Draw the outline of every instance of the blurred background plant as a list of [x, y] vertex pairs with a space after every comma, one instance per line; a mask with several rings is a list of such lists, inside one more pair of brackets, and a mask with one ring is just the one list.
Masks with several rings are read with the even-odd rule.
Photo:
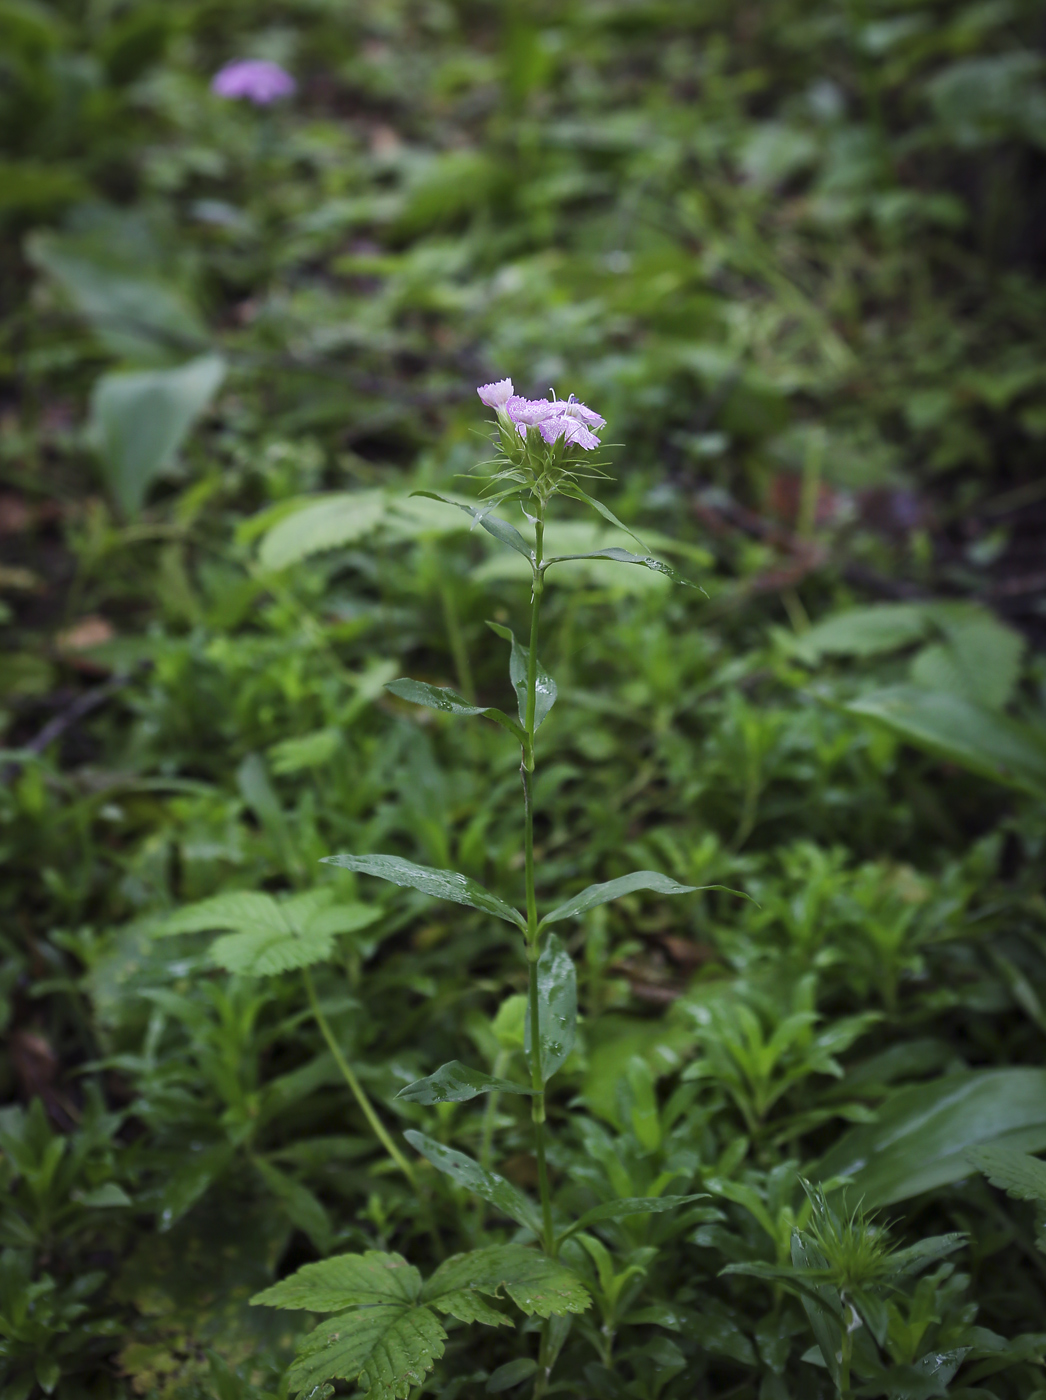
[[[382, 687], [406, 673], [506, 706], [501, 654], [484, 621], [518, 623], [516, 565], [411, 489], [461, 493], [487, 448], [473, 385], [510, 373], [524, 393], [576, 392], [609, 417], [614, 511], [708, 595], [590, 560], [551, 596], [543, 658], [572, 702], [550, 715], [538, 792], [540, 877], [549, 890], [651, 866], [688, 883], [743, 886], [757, 903], [702, 896], [685, 908], [641, 895], [590, 913], [573, 938], [585, 1023], [567, 1069], [587, 1113], [552, 1165], [563, 1204], [581, 1210], [618, 1197], [704, 1191], [711, 1198], [671, 1215], [598, 1222], [568, 1248], [592, 1285], [600, 1321], [563, 1335], [559, 1375], [577, 1396], [805, 1398], [844, 1392], [840, 1355], [864, 1394], [1026, 1397], [1046, 1391], [1040, 1362], [1046, 1291], [1027, 1164], [1046, 1146], [1044, 820], [1046, 87], [1041, 8], [1027, 0], [728, 5], [709, 0], [448, 3], [0, 0], [0, 619], [2, 941], [0, 1373], [5, 1396], [276, 1395], [296, 1325], [245, 1300], [304, 1261], [344, 1249], [392, 1248], [429, 1261], [510, 1230], [421, 1166], [426, 1218], [350, 1097], [295, 972], [256, 978], [209, 962], [206, 933], [169, 933], [185, 905], [237, 890], [367, 907], [315, 974], [317, 998], [341, 1050], [391, 1134], [413, 1125], [527, 1185], [534, 1169], [519, 1105], [393, 1105], [397, 1089], [478, 1045], [498, 1076], [521, 1073], [517, 959], [490, 921], [318, 869], [331, 850], [396, 850], [518, 897], [515, 763], [497, 737], [407, 708]], [[515, 1363], [453, 1332], [427, 1392], [451, 1397], [527, 1384], [528, 1337]], [[962, 1240], [924, 1268], [843, 1280], [838, 1259], [890, 1221], [893, 1255], [940, 1235]], [[211, 92], [212, 77], [234, 59], [279, 65], [297, 90], [262, 106]], [[558, 521], [564, 553], [629, 541], [578, 516]]]

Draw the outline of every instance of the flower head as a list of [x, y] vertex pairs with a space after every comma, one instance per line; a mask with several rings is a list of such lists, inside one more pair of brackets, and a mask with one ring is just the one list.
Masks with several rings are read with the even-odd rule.
[[602, 429], [607, 421], [600, 415], [575, 399], [574, 395], [570, 395], [568, 401], [557, 401], [555, 406], [559, 413], [569, 418], [578, 420], [591, 428]]
[[513, 395], [504, 405], [509, 418], [525, 433], [527, 427], [536, 426], [556, 412], [556, 405], [550, 400], [529, 400], [521, 396]]
[[234, 60], [223, 67], [212, 79], [211, 89], [216, 95], [231, 99], [245, 98], [256, 105], [267, 105], [276, 100], [293, 94], [296, 89], [296, 82], [289, 73], [277, 64], [264, 60]]
[[504, 407], [506, 403], [514, 394], [513, 382], [510, 377], [505, 379], [487, 384], [477, 388], [477, 393], [482, 403], [489, 407], [497, 409]]
[[[539, 431], [546, 442], [552, 444], [562, 436], [566, 443], [576, 445], [586, 450], [591, 450], [599, 445], [600, 440], [579, 419], [558, 412], [555, 416], [546, 417], [539, 425]], [[564, 405], [557, 403], [552, 407], [559, 410]]]

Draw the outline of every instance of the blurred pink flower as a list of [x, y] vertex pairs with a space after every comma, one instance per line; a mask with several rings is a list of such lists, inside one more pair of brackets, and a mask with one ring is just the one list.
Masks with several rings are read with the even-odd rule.
[[267, 105], [278, 99], [292, 95], [296, 89], [296, 82], [289, 73], [277, 64], [266, 60], [234, 60], [223, 67], [212, 79], [211, 90], [219, 96], [231, 99], [245, 98], [256, 105]]

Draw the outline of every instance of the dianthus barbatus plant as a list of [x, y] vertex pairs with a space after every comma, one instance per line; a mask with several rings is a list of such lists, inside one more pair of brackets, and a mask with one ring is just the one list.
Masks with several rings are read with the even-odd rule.
[[[404, 1137], [428, 1162], [520, 1227], [513, 1239], [446, 1259], [427, 1280], [401, 1255], [380, 1251], [341, 1255], [310, 1264], [253, 1298], [256, 1304], [334, 1314], [303, 1339], [288, 1378], [301, 1395], [329, 1396], [331, 1379], [357, 1382], [372, 1400], [404, 1400], [425, 1378], [443, 1352], [446, 1335], [441, 1317], [499, 1328], [512, 1320], [495, 1302], [508, 1298], [526, 1314], [543, 1318], [537, 1356], [510, 1362], [512, 1384], [533, 1376], [533, 1396], [543, 1396], [573, 1317], [592, 1304], [591, 1285], [558, 1256], [565, 1240], [575, 1236], [599, 1249], [582, 1231], [600, 1222], [674, 1209], [698, 1198], [660, 1195], [607, 1201], [572, 1221], [559, 1217], [550, 1188], [546, 1149], [548, 1084], [570, 1054], [576, 1037], [576, 974], [570, 953], [550, 928], [639, 889], [675, 896], [722, 886], [686, 886], [658, 872], [643, 871], [595, 884], [541, 912], [536, 896], [533, 791], [537, 732], [557, 699], [556, 683], [538, 660], [542, 599], [549, 570], [575, 559], [607, 559], [676, 576], [670, 567], [652, 556], [610, 546], [586, 554], [545, 556], [544, 535], [549, 504], [558, 494], [581, 501], [631, 535], [608, 507], [585, 492], [579, 479], [604, 475], [590, 455], [599, 445], [604, 418], [574, 398], [529, 399], [516, 395], [510, 378], [479, 387], [479, 399], [496, 412], [498, 450], [481, 504], [463, 504], [431, 492], [421, 492], [465, 511], [490, 535], [527, 559], [531, 571], [529, 640], [524, 646], [507, 626], [489, 624], [510, 645], [509, 677], [517, 698], [517, 717], [492, 706], [471, 703], [455, 691], [410, 679], [393, 680], [387, 689], [407, 701], [450, 714], [485, 717], [501, 725], [521, 747], [525, 905], [523, 911], [459, 872], [425, 867], [395, 855], [334, 855], [326, 862], [482, 911], [517, 928], [529, 973], [524, 1051], [530, 1080], [523, 1085], [453, 1061], [402, 1090], [397, 1097], [418, 1104], [460, 1103], [494, 1091], [530, 1098], [538, 1200], [472, 1159], [415, 1130]], [[516, 503], [533, 529], [533, 543], [494, 508]]]

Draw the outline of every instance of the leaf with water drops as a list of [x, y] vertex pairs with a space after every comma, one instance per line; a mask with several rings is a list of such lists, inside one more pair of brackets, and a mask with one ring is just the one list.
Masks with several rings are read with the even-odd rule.
[[518, 723], [496, 707], [473, 705], [450, 688], [439, 687], [407, 678], [402, 678], [387, 683], [385, 688], [399, 697], [412, 703], [446, 713], [470, 716], [483, 715], [500, 724], [522, 742], [525, 733]]
[[411, 494], [441, 501], [454, 506], [472, 516], [475, 522], [494, 537], [525, 557], [529, 561], [533, 562], [533, 552], [520, 533], [508, 522], [490, 513], [490, 508], [475, 507], [453, 500], [436, 492], [420, 491]]
[[388, 855], [363, 855], [341, 854], [322, 858], [322, 862], [386, 880], [400, 886], [416, 889], [425, 894], [482, 910], [526, 930], [525, 920], [516, 910], [469, 878], [457, 872], [423, 866], [399, 857]]
[[[537, 964], [539, 1013], [539, 1040], [543, 1083], [547, 1082], [568, 1057], [575, 1041], [577, 1004], [576, 971], [569, 953], [557, 936], [549, 935]], [[528, 1008], [525, 1030], [525, 1053], [529, 1056], [531, 1052], [532, 1027]]]
[[640, 556], [620, 547], [609, 547], [602, 549], [584, 553], [554, 556], [543, 562], [546, 569], [552, 565], [575, 560], [596, 559], [607, 559], [625, 564], [642, 566], [666, 576], [676, 583], [689, 587], [699, 589], [699, 585], [695, 584], [665, 562], [649, 555]]
[[[529, 663], [529, 648], [518, 642], [512, 629], [489, 620], [487, 625], [499, 636], [511, 642], [510, 663], [510, 679], [517, 695], [519, 717], [522, 724], [526, 724], [527, 692], [527, 675]], [[543, 670], [539, 660], [536, 669], [534, 729], [535, 733], [557, 700], [557, 688], [555, 682], [549, 674]]]
[[469, 1067], [457, 1060], [444, 1064], [432, 1075], [408, 1085], [397, 1094], [396, 1098], [427, 1105], [445, 1102], [465, 1102], [487, 1092], [501, 1092], [529, 1096], [537, 1092], [532, 1089]]
[[583, 1311], [590, 1305], [590, 1297], [581, 1280], [567, 1267], [532, 1248], [517, 1243], [490, 1247], [451, 1257], [442, 1264], [425, 1285], [421, 1295], [423, 1302], [439, 1307], [441, 1297], [452, 1296], [460, 1290], [470, 1289], [495, 1297], [505, 1294], [528, 1316], [536, 1314], [544, 1318]]
[[731, 893], [739, 893], [721, 885], [697, 886], [684, 885], [660, 873], [651, 871], [639, 871], [610, 881], [591, 885], [577, 895], [555, 908], [543, 918], [539, 928], [567, 918], [576, 917], [592, 908], [633, 892], [647, 890], [666, 895], [674, 895], [709, 890], [724, 890]]
[[541, 1234], [541, 1221], [535, 1204], [513, 1185], [498, 1174], [488, 1171], [465, 1154], [449, 1148], [417, 1131], [409, 1130], [404, 1135], [408, 1142], [438, 1169], [538, 1236]]

